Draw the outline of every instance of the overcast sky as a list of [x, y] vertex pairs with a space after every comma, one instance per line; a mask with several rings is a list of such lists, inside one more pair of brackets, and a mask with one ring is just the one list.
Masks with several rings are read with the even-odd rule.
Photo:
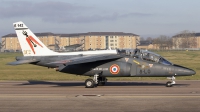
[[199, 15], [200, 7], [200, 0], [0, 0], [0, 36], [2, 36], [11, 33], [15, 33], [12, 24], [13, 22], [22, 21], [35, 33], [40, 32], [65, 33], [75, 33], [98, 32], [118, 32], [133, 33], [141, 36], [142, 37], [157, 37], [163, 35], [172, 36], [184, 30], [187, 30], [196, 32], [200, 32], [200, 13]]

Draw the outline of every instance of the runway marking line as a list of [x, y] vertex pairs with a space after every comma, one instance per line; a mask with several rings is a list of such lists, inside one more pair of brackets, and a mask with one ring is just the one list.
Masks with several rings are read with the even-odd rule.
[[[184, 98], [182, 97], [187, 98], [192, 97], [196, 98], [200, 98], [200, 94], [152, 94], [148, 95], [142, 94], [134, 94], [132, 95], [102, 95], [99, 97], [120, 97], [118, 98], [123, 97], [134, 97], [132, 98], [137, 97], [135, 98], [142, 97], [165, 97], [170, 98], [174, 97], [179, 98]], [[68, 95], [52, 94], [54, 95], [50, 94], [13, 94], [15, 95], [11, 94], [0, 94], [0, 98], [17, 97], [33, 97], [38, 98], [36, 97], [41, 97], [45, 98], [44, 97], [48, 98], [51, 97], [51, 98], [56, 97], [64, 98], [81, 96], [82, 97], [87, 97], [89, 96], [79, 95]]]

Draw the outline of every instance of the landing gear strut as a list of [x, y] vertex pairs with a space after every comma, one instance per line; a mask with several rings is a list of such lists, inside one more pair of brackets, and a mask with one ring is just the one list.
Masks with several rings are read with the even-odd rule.
[[172, 87], [176, 82], [175, 81], [175, 77], [173, 75], [172, 77], [168, 77], [168, 79], [172, 80], [170, 82], [169, 80], [166, 84], [166, 87]]
[[104, 77], [99, 77], [98, 80], [98, 86], [104, 86], [107, 81], [108, 80]]
[[104, 77], [101, 77], [97, 74], [95, 74], [93, 79], [87, 79], [85, 82], [85, 87], [88, 88], [93, 88], [97, 86], [102, 86], [106, 84], [104, 83], [108, 80]]

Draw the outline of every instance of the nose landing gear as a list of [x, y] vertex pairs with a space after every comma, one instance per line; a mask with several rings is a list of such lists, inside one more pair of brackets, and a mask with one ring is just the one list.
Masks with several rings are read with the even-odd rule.
[[173, 76], [171, 77], [166, 78], [171, 80], [172, 81], [168, 81], [166, 84], [166, 87], [172, 87], [176, 82], [175, 81], [175, 77]]

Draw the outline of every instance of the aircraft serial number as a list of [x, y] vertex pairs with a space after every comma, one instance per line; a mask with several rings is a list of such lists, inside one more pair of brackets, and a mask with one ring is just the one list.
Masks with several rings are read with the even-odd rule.
[[14, 24], [14, 27], [23, 27], [23, 24]]
[[150, 69], [146, 70], [148, 69], [140, 69], [140, 74], [150, 74], [151, 72], [151, 70]]
[[93, 68], [93, 70], [101, 70], [105, 71], [109, 69], [107, 68]]

